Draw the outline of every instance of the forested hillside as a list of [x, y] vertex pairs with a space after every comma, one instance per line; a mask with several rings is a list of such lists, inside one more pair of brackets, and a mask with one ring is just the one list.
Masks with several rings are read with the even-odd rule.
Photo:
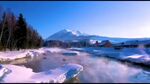
[[42, 37], [38, 34], [37, 30], [30, 25], [26, 22], [25, 18], [21, 12], [19, 15], [14, 15], [14, 13], [9, 9], [5, 10], [1, 8], [0, 9], [0, 50], [5, 50], [7, 49], [12, 50], [16, 49], [18, 50], [20, 49], [35, 48], [41, 47], [43, 43], [43, 41]]

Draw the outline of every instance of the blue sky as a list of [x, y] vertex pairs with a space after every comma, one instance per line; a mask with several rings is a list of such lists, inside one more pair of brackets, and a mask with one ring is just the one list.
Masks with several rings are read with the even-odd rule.
[[98, 1], [48, 1], [20, 1], [21, 2], [15, 1], [8, 1], [6, 2], [1, 0], [0, 5], [5, 8], [11, 8], [12, 11], [17, 15], [22, 12], [27, 22], [33, 26], [40, 34], [44, 39], [48, 37], [54, 33], [63, 29], [78, 30], [85, 33], [90, 34], [94, 34], [102, 36], [116, 37], [135, 38], [146, 37], [150, 37], [150, 1]]

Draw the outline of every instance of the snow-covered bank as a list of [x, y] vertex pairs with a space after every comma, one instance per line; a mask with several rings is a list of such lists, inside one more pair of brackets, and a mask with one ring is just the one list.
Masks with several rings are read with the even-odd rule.
[[[11, 65], [3, 65], [3, 68], [6, 69], [6, 68], [12, 72], [8, 73], [7, 72], [7, 76], [6, 74], [5, 77], [2, 77], [1, 75], [0, 79], [1, 77], [1, 82], [4, 83], [63, 83], [64, 81], [74, 77], [78, 75], [83, 69], [84, 68], [80, 65], [76, 64], [67, 64], [65, 65], [64, 65], [55, 69], [50, 70], [37, 73], [33, 72], [32, 69], [21, 66]], [[4, 74], [3, 75], [6, 73], [3, 71], [1, 71], [0, 74]]]
[[150, 49], [148, 48], [143, 49], [139, 48], [124, 48], [120, 50], [116, 50], [113, 48], [96, 48], [90, 47], [92, 48], [72, 48], [72, 50], [83, 51], [87, 52], [91, 54], [97, 55], [98, 56], [102, 56], [109, 57], [121, 60], [135, 63], [139, 63], [144, 64], [150, 66]]
[[45, 55], [52, 53], [58, 53], [66, 51], [64, 50], [66, 49], [54, 48], [41, 48], [37, 49], [29, 49], [17, 51], [8, 51], [0, 52], [0, 63], [9, 64], [12, 62], [17, 60], [23, 58], [26, 60], [31, 61], [34, 59], [39, 59], [43, 57]]
[[[15, 59], [23, 58], [27, 60], [27, 61], [31, 61], [35, 59], [38, 59], [49, 56], [53, 53], [54, 54], [56, 53], [57, 54], [59, 53], [60, 54], [68, 56], [75, 56], [80, 54], [79, 52], [83, 51], [99, 56], [105, 56], [121, 60], [132, 62], [145, 64], [146, 65], [150, 65], [150, 49], [148, 48], [124, 48], [120, 50], [116, 50], [113, 48], [96, 48], [90, 47], [92, 48], [71, 48], [70, 50], [58, 48], [47, 48], [31, 49], [19, 51], [12, 51], [0, 52], [0, 60], [2, 64], [3, 62], [4, 61], [8, 61], [8, 63], [11, 63], [11, 60], [17, 60]], [[72, 50], [76, 50], [77, 51], [72, 51]]]
[[[0, 52], [0, 55], [1, 61], [5, 61], [9, 60], [11, 62], [5, 63], [4, 63], [3, 67], [5, 67], [11, 71], [12, 72], [8, 74], [2, 73], [5, 72], [1, 70], [1, 82], [8, 83], [19, 83], [25, 82], [25, 83], [29, 82], [30, 83], [45, 82], [50, 83], [48, 82], [57, 83], [63, 83], [63, 82], [76, 76], [83, 70], [83, 67], [81, 65], [70, 63], [65, 64], [58, 65], [57, 67], [49, 68], [51, 67], [46, 67], [46, 70], [43, 70], [39, 72], [33, 72], [33, 71], [30, 66], [30, 68], [26, 68], [25, 66], [20, 66], [12, 65], [10, 64], [15, 64], [14, 61], [16, 62], [20, 60], [25, 59], [26, 62], [24, 63], [28, 63], [32, 64], [32, 61], [38, 60], [40, 60], [36, 62], [38, 62], [42, 61], [43, 58], [48, 58], [46, 57], [52, 58], [49, 56], [57, 54], [70, 53], [78, 53], [76, 52], [67, 52], [67, 50], [58, 48], [41, 48], [37, 49], [32, 49], [17, 51], [10, 51]], [[54, 63], [53, 64], [52, 60], [50, 64], [57, 65], [57, 63]], [[19, 62], [16, 64], [21, 64], [24, 62]], [[33, 66], [37, 66], [37, 64], [36, 64]], [[48, 66], [49, 64], [45, 65]], [[48, 61], [50, 61], [49, 59]], [[16, 75], [17, 73], [17, 77]], [[58, 63], [59, 64], [59, 61]], [[63, 65], [65, 66], [62, 66]]]
[[[35, 55], [36, 53], [34, 52], [37, 52], [37, 54], [42, 54], [46, 53], [50, 52], [48, 53], [53, 52], [58, 52], [63, 51], [63, 49], [57, 48], [40, 48], [38, 49], [29, 49], [17, 51], [6, 51], [0, 52], [0, 58], [7, 59], [13, 59], [25, 57], [28, 53], [29, 54], [32, 56], [37, 56]], [[32, 52], [33, 52], [33, 53], [32, 54]]]

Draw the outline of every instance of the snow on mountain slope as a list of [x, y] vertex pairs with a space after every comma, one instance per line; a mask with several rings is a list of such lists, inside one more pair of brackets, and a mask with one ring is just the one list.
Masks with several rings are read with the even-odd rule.
[[67, 41], [75, 40], [79, 37], [78, 36], [86, 35], [81, 33], [82, 32], [77, 31], [73, 31], [68, 29], [63, 29], [65, 30], [62, 30], [54, 34], [47, 38], [47, 40], [54, 40]]
[[96, 40], [100, 41], [105, 40], [110, 40], [112, 42], [116, 43], [117, 42], [121, 42], [126, 41], [131, 39], [129, 38], [115, 38], [102, 36], [94, 35], [90, 35], [83, 33], [82, 33], [78, 31], [74, 31], [67, 29], [65, 29], [60, 31], [56, 33], [55, 33], [46, 39], [48, 41], [49, 40], [53, 40], [68, 41], [74, 41], [89, 40]]

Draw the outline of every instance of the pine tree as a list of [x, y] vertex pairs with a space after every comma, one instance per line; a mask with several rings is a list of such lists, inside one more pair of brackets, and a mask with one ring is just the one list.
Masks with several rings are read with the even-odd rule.
[[26, 44], [27, 32], [27, 25], [24, 19], [22, 13], [21, 15], [20, 13], [19, 18], [16, 24], [15, 38], [17, 48], [19, 51], [20, 47], [21, 49], [25, 49], [26, 48]]

